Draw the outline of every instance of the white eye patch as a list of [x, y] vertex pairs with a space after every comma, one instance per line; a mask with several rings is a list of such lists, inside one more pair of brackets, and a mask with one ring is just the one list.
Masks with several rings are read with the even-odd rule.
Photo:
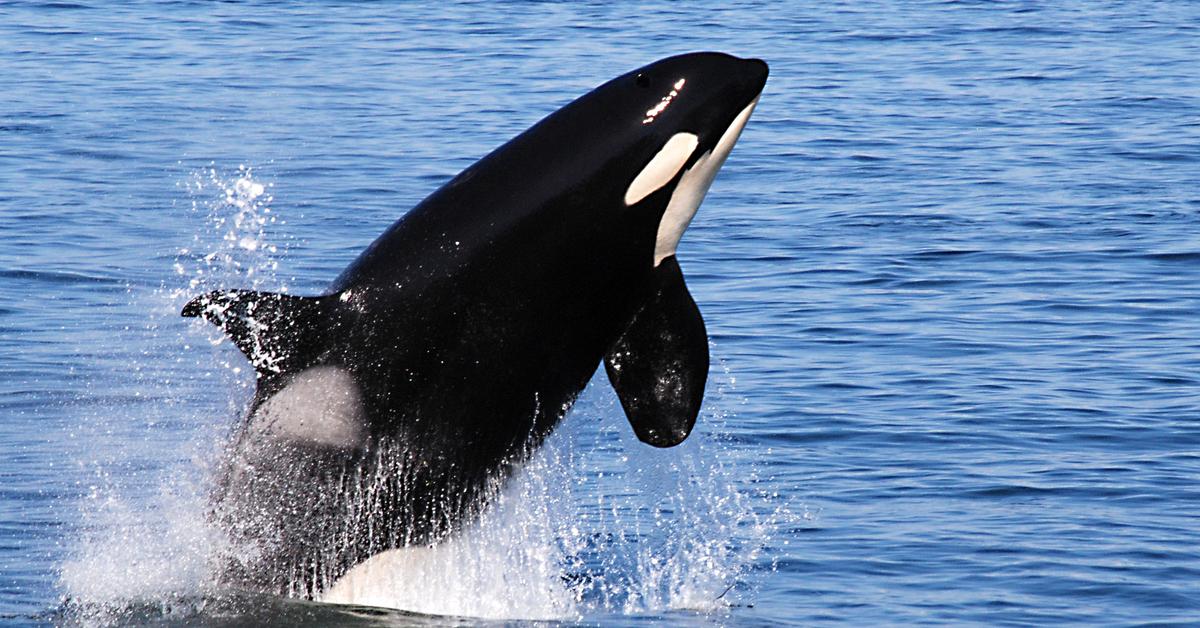
[[634, 179], [624, 195], [624, 201], [627, 206], [633, 205], [670, 182], [683, 166], [694, 151], [698, 144], [698, 137], [691, 133], [682, 132], [673, 135]]

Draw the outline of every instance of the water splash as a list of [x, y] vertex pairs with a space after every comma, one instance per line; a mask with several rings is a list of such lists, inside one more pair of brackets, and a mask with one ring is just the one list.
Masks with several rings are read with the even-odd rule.
[[202, 488], [182, 477], [159, 488], [158, 493], [145, 501], [117, 493], [110, 487], [91, 491], [84, 513], [84, 534], [78, 555], [62, 567], [61, 580], [72, 602], [91, 607], [88, 611], [98, 618], [131, 602], [164, 599], [210, 592], [215, 585], [210, 576], [221, 540], [217, 531], [207, 526]]
[[[607, 382], [601, 378], [583, 393], [574, 410], [534, 456], [499, 491], [490, 507], [462, 533], [435, 547], [407, 550], [396, 568], [356, 601], [429, 614], [502, 619], [576, 619], [599, 614], [641, 615], [678, 610], [718, 612], [751, 598], [761, 553], [787, 515], [770, 497], [755, 493], [754, 457], [723, 434], [734, 399], [733, 379], [727, 372], [714, 374], [696, 432], [683, 445], [665, 451], [637, 443]], [[160, 325], [152, 320], [147, 333], [179, 334], [184, 349], [201, 327], [216, 355], [192, 352], [195, 371], [214, 373], [205, 386], [223, 401], [194, 411], [205, 415], [194, 434], [193, 456], [165, 474], [156, 490], [128, 490], [115, 483], [94, 488], [84, 503], [83, 534], [74, 558], [62, 567], [62, 587], [87, 622], [108, 623], [127, 621], [130, 607], [178, 614], [182, 598], [186, 612], [204, 614], [205, 602], [229, 595], [216, 580], [220, 562], [240, 549], [208, 521], [210, 476], [230, 423], [242, 412], [254, 385], [243, 359], [209, 326]], [[288, 247], [270, 241], [270, 227], [281, 222], [272, 208], [271, 184], [260, 181], [249, 167], [229, 173], [210, 168], [195, 172], [184, 185], [191, 198], [192, 217], [201, 223], [188, 247], [179, 251], [173, 283], [157, 291], [163, 316], [175, 316], [182, 301], [204, 291], [235, 287], [287, 291], [286, 281], [279, 277], [277, 256]], [[178, 355], [145, 356], [149, 363], [178, 361]]]
[[[191, 218], [197, 225], [191, 245], [178, 250], [173, 268], [177, 281], [159, 290], [162, 300], [170, 304], [170, 316], [177, 317], [181, 304], [202, 293], [233, 287], [288, 293], [288, 281], [279, 275], [279, 257], [287, 252], [291, 241], [285, 239], [282, 244], [268, 237], [269, 227], [285, 223], [270, 206], [275, 197], [269, 192], [275, 184], [257, 180], [253, 168], [240, 164], [235, 171], [225, 171], [210, 167], [194, 171], [181, 185], [190, 196]], [[241, 393], [233, 407], [240, 410], [242, 401], [253, 392], [253, 380], [240, 355], [231, 349], [217, 356], [227, 381]], [[214, 326], [196, 323], [188, 331], [188, 337], [194, 337], [195, 327], [201, 328], [211, 346], [229, 345], [224, 334]]]
[[[268, 227], [275, 224], [278, 218], [271, 207], [274, 197], [267, 192], [274, 184], [256, 181], [252, 168], [241, 165], [235, 173], [222, 172], [213, 167], [195, 172], [182, 184], [192, 197], [192, 212], [206, 214], [206, 227], [193, 236], [193, 246], [180, 251], [181, 260], [174, 265], [175, 274], [189, 278], [186, 289], [192, 293], [204, 288], [214, 289], [232, 280], [242, 281], [242, 287], [258, 288], [263, 282], [274, 281], [278, 263], [274, 256], [280, 252], [279, 247], [266, 238]], [[286, 292], [286, 285], [279, 290]]]
[[[128, 414], [84, 416], [79, 429], [82, 451], [77, 455], [79, 467], [92, 468], [92, 482], [81, 501], [80, 535], [59, 572], [59, 584], [71, 611], [63, 619], [90, 625], [125, 624], [130, 608], [149, 608], [160, 614], [192, 613], [195, 604], [178, 604], [180, 598], [198, 598], [217, 593], [216, 564], [229, 545], [223, 534], [208, 523], [208, 498], [212, 466], [228, 431], [229, 420], [241, 411], [254, 386], [242, 359], [214, 332], [203, 330], [217, 357], [215, 369], [212, 354], [198, 355], [191, 349], [197, 332], [178, 316], [181, 303], [198, 292], [227, 285], [254, 285], [274, 280], [279, 247], [267, 240], [267, 227], [277, 222], [270, 206], [269, 183], [259, 182], [249, 167], [230, 172], [211, 167], [195, 171], [180, 185], [190, 195], [190, 210], [180, 217], [196, 224], [190, 245], [177, 251], [171, 277], [149, 295], [129, 287], [129, 299], [142, 303], [148, 315], [137, 344], [148, 348], [127, 365], [130, 373], [123, 383], [133, 397], [158, 399], [147, 408], [129, 408]], [[198, 386], [216, 392], [211, 403], [187, 394]], [[131, 430], [140, 424], [149, 430], [139, 434]], [[149, 480], [150, 469], [161, 469]]]
[[732, 400], [732, 379], [718, 374], [709, 380], [710, 395], [693, 435], [680, 446], [666, 450], [647, 447], [635, 439], [613, 394], [603, 379], [593, 383], [547, 453], [573, 486], [572, 511], [564, 520], [569, 526], [560, 531], [566, 563], [572, 566], [572, 590], [587, 613], [647, 614], [675, 610], [720, 611], [752, 594], [753, 582], [750, 571], [780, 518], [765, 499], [753, 493], [754, 466], [736, 444], [722, 436], [728, 416], [721, 409]]
[[[702, 432], [693, 436], [689, 445], [670, 450], [653, 449], [621, 435], [629, 432], [615, 398], [603, 381], [586, 390], [575, 412], [492, 500], [491, 507], [466, 529], [439, 545], [393, 550], [361, 564], [324, 595], [326, 601], [398, 608], [422, 613], [497, 619], [578, 619], [597, 614], [643, 615], [680, 610], [714, 612], [729, 608], [750, 590], [749, 571], [767, 541], [775, 516], [755, 512], [755, 500], [732, 474], [746, 471], [731, 444]], [[710, 407], [703, 417], [710, 428], [724, 419]]]

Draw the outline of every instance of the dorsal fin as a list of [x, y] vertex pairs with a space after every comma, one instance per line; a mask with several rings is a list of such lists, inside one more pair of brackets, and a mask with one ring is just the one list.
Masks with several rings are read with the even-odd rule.
[[185, 317], [201, 317], [219, 327], [249, 360], [261, 377], [298, 371], [308, 366], [320, 353], [329, 335], [330, 320], [336, 301], [336, 296], [308, 297], [244, 290], [213, 291], [197, 297], [184, 306], [180, 314]]

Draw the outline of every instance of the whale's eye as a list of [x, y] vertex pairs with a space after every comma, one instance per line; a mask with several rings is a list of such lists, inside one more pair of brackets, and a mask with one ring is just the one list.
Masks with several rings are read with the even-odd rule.
[[650, 77], [644, 73], [640, 73], [635, 76], [635, 81], [638, 86], [644, 88], [649, 87], [651, 82]]

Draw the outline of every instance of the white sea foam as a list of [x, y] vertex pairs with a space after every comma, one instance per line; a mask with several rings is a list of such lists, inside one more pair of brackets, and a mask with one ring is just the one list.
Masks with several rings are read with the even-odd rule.
[[133, 601], [142, 602], [204, 593], [211, 589], [214, 562], [222, 545], [219, 533], [206, 524], [204, 499], [194, 485], [181, 479], [163, 485], [155, 496], [123, 496], [107, 490], [96, 490], [89, 495], [79, 553], [61, 567], [61, 582], [73, 601], [99, 607], [95, 610], [115, 609]]

